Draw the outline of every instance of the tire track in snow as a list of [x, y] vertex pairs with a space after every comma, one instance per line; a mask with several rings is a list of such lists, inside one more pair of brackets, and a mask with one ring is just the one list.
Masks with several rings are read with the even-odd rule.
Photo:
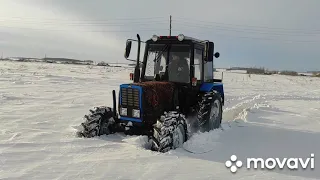
[[241, 120], [247, 121], [247, 116], [251, 109], [258, 109], [261, 107], [271, 107], [269, 106], [268, 101], [290, 100], [300, 100], [307, 101], [305, 100], [312, 101], [319, 101], [320, 99], [319, 97], [296, 96], [294, 95], [288, 94], [276, 95], [263, 95], [259, 94], [252, 97], [239, 97], [238, 99], [234, 98], [227, 102], [232, 104], [233, 101], [239, 100], [243, 100], [230, 107], [226, 107], [223, 112], [223, 121], [227, 121], [227, 122], [236, 120], [240, 119]]
[[252, 96], [248, 98], [242, 98], [243, 100], [229, 108], [230, 107], [226, 107], [223, 111], [223, 116], [222, 121], [226, 121], [228, 122], [233, 121], [239, 119], [246, 121], [246, 117], [249, 110], [253, 108], [258, 108], [261, 106], [265, 106], [266, 98], [266, 96], [264, 95], [259, 94], [252, 97]]

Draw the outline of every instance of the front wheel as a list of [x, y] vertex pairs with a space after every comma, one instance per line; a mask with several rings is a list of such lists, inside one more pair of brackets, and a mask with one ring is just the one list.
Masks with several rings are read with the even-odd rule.
[[166, 152], [170, 150], [171, 149], [175, 149], [181, 147], [182, 147], [183, 143], [187, 141], [187, 126], [185, 117], [181, 114], [176, 112], [168, 112], [163, 115], [157, 122], [154, 126], [153, 133], [152, 138], [151, 136], [152, 142], [152, 146], [151, 150], [161, 152]]
[[84, 116], [85, 122], [81, 123], [83, 129], [82, 130], [77, 132], [77, 136], [80, 137], [91, 138], [96, 136], [107, 135], [113, 133], [112, 128], [115, 123], [115, 121], [113, 117], [113, 112], [111, 108], [109, 107], [101, 106], [99, 107], [94, 107], [94, 109], [90, 109], [90, 113], [89, 114]]

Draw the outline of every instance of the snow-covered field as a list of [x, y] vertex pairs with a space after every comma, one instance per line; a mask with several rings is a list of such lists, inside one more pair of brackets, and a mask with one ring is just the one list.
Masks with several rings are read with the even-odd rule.
[[[112, 89], [118, 90], [120, 84], [129, 82], [129, 73], [132, 69], [124, 68], [115, 68], [36, 63], [0, 62], [0, 179], [22, 180], [31, 179], [60, 179], [135, 179], [225, 179], [320, 179], [320, 160], [318, 156], [320, 152], [320, 79], [310, 77], [268, 76], [250, 75], [224, 72], [226, 103], [224, 109], [223, 123], [224, 131], [220, 130], [195, 135], [181, 148], [163, 154], [149, 151], [144, 149], [145, 137], [125, 137], [119, 134], [90, 139], [83, 139], [75, 137], [76, 128], [82, 121], [83, 115], [87, 113], [90, 107], [102, 105], [112, 106]], [[315, 170], [309, 170], [252, 170], [246, 169], [245, 157], [276, 158], [309, 158], [311, 153], [315, 154]], [[234, 175], [226, 168], [225, 163], [234, 153], [244, 164]]]

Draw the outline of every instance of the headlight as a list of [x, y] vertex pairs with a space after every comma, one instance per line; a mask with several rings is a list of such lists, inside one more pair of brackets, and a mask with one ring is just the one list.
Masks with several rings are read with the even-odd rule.
[[127, 108], [121, 108], [120, 113], [122, 116], [127, 116]]
[[157, 35], [153, 35], [152, 38], [152, 39], [155, 43], [158, 39], [158, 36]]
[[140, 118], [140, 110], [133, 109], [132, 113], [133, 117], [138, 118]]
[[181, 41], [183, 41], [185, 37], [184, 36], [183, 34], [179, 34], [178, 36], [178, 40]]

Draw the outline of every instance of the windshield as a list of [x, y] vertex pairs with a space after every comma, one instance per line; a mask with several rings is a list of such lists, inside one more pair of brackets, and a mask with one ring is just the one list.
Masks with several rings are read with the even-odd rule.
[[[190, 70], [190, 46], [183, 44], [153, 44], [149, 46], [148, 51], [148, 55], [146, 64], [145, 79], [150, 80], [154, 80], [157, 76], [161, 79], [156, 80], [164, 80], [168, 81], [185, 83], [189, 83], [190, 79], [189, 76]], [[168, 56], [169, 54], [169, 59], [167, 62]]]

